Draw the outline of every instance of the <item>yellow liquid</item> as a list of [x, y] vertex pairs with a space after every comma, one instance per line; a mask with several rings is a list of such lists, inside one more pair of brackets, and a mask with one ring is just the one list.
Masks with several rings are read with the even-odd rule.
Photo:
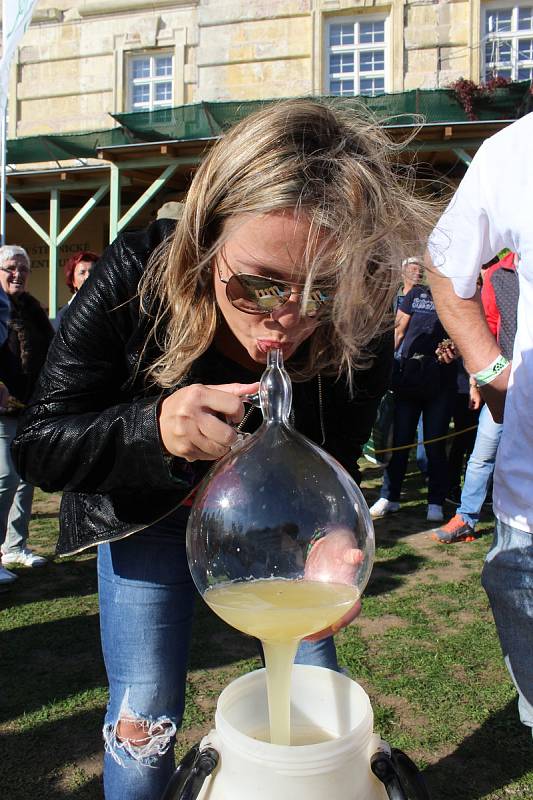
[[[323, 743], [338, 738], [325, 729], [314, 727], [301, 729], [291, 733], [291, 746], [305, 746]], [[250, 737], [263, 742], [270, 742], [270, 732], [268, 728], [255, 731]]]
[[261, 640], [265, 653], [271, 744], [290, 745], [290, 684], [292, 664], [301, 639], [328, 627], [339, 620], [354, 604], [359, 596], [357, 589], [349, 585], [300, 580], [269, 579], [227, 584], [206, 590], [204, 600], [224, 621], [236, 628]]

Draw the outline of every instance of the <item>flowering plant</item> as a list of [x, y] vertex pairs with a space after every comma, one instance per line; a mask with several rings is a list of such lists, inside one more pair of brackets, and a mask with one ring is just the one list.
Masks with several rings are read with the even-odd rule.
[[459, 102], [462, 106], [469, 120], [474, 121], [478, 119], [474, 109], [476, 101], [489, 96], [497, 89], [508, 87], [512, 81], [501, 76], [491, 77], [486, 83], [477, 84], [473, 81], [461, 78], [450, 85], [450, 88], [454, 90], [457, 98]]

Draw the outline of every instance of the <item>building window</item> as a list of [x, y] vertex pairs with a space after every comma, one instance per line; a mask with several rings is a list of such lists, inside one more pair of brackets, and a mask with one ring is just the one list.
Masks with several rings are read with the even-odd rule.
[[384, 17], [377, 18], [362, 17], [349, 20], [332, 20], [326, 25], [327, 81], [327, 92], [332, 95], [364, 95], [371, 96], [385, 92], [386, 42], [386, 21]]
[[486, 81], [497, 76], [518, 81], [533, 80], [533, 5], [507, 5], [500, 4], [484, 7], [484, 57], [483, 74]]
[[173, 105], [173, 57], [171, 53], [158, 53], [133, 56], [129, 58], [128, 67], [128, 111], [142, 111], [153, 110]]

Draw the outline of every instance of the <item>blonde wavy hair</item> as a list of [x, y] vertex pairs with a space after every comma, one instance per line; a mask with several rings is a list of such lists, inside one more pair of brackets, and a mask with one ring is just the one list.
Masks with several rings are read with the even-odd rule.
[[269, 106], [238, 123], [210, 151], [196, 173], [186, 199], [184, 210], [173, 235], [153, 256], [139, 286], [143, 311], [151, 316], [151, 338], [162, 353], [149, 367], [149, 377], [163, 388], [178, 385], [196, 359], [211, 345], [220, 321], [213, 286], [212, 266], [225, 241], [227, 222], [238, 216], [291, 210], [306, 217], [310, 223], [308, 247], [306, 293], [317, 278], [326, 279], [335, 292], [327, 315], [311, 336], [303, 359], [288, 362], [294, 378], [304, 380], [319, 373], [345, 375], [351, 383], [354, 370], [369, 366], [372, 356], [371, 342], [393, 324], [391, 309], [401, 280], [401, 261], [422, 251], [437, 215], [432, 204], [415, 193], [414, 171], [400, 163], [400, 146], [394, 144], [363, 108], [348, 112], [329, 102], [294, 99]]

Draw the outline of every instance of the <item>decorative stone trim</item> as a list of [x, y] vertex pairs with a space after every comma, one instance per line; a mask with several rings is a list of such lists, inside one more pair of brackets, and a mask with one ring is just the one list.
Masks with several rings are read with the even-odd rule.
[[79, 7], [78, 12], [81, 17], [99, 16], [103, 15], [131, 11], [152, 10], [163, 8], [174, 9], [180, 6], [187, 6], [196, 7], [200, 0], [87, 0]]

